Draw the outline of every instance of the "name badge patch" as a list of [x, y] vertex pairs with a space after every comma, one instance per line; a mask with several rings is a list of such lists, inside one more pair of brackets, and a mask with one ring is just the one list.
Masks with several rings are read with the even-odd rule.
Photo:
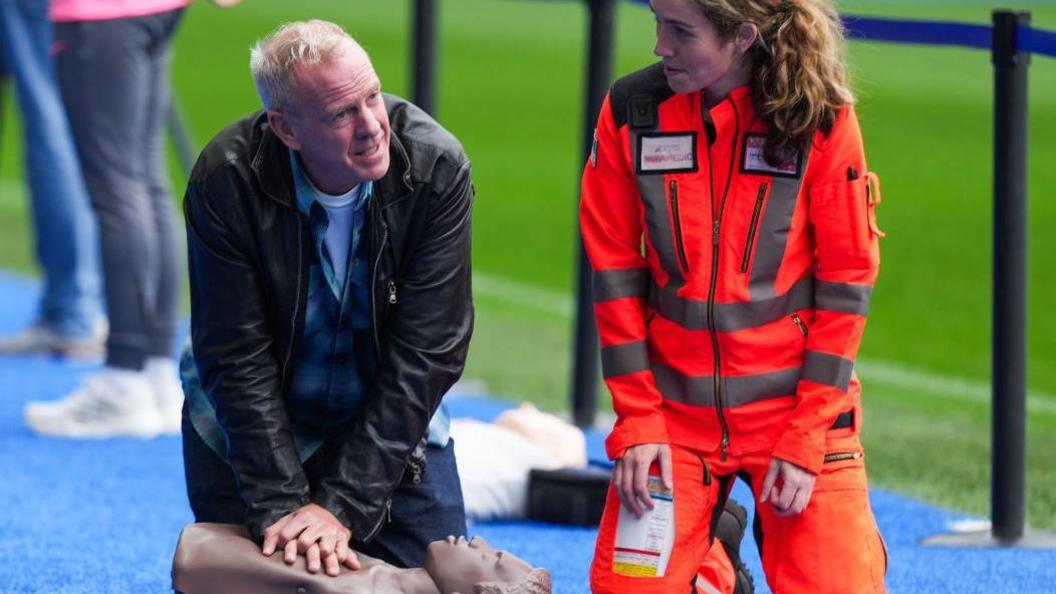
[[677, 132], [675, 133], [655, 133], [639, 134], [638, 139], [638, 154], [637, 173], [642, 174], [648, 174], [692, 172], [697, 170], [696, 132]]
[[762, 135], [751, 135], [746, 135], [741, 169], [744, 173], [767, 174], [782, 177], [798, 178], [800, 176], [802, 161], [802, 154], [795, 149], [786, 151], [781, 165], [774, 166], [767, 162], [764, 156], [764, 148], [766, 137]]

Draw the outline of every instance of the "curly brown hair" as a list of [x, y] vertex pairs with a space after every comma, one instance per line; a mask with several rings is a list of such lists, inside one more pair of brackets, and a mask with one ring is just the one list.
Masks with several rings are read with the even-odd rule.
[[752, 24], [758, 29], [758, 35], [748, 54], [752, 67], [752, 101], [758, 116], [769, 125], [764, 151], [765, 159], [775, 166], [782, 163], [789, 150], [806, 148], [817, 131], [829, 132], [840, 108], [854, 103], [854, 96], [848, 85], [844, 62], [845, 46], [842, 22], [830, 0], [694, 0], [724, 40], [732, 39], [742, 24]]

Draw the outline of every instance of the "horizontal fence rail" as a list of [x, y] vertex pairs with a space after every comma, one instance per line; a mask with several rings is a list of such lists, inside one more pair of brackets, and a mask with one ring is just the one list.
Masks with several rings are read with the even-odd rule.
[[[966, 47], [981, 49], [991, 49], [993, 27], [986, 24], [869, 17], [856, 15], [841, 15], [849, 39], [856, 40]], [[1028, 26], [1018, 26], [1017, 31], [1016, 51], [1056, 57], [1056, 32], [1038, 29]], [[630, 0], [633, 4], [648, 5], [648, 0]]]

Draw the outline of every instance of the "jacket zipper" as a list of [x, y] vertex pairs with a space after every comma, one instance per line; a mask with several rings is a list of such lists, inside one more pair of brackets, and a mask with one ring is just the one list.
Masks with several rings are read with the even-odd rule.
[[768, 185], [765, 183], [760, 184], [746, 242], [741, 265], [741, 274], [747, 273], [752, 248], [763, 203], [765, 198]]
[[669, 199], [674, 225], [675, 243], [680, 264], [684, 273], [688, 273], [689, 269], [687, 257], [685, 252], [678, 200], [678, 190], [677, 181], [671, 180], [669, 184], [669, 188], [670, 192]]
[[388, 283], [388, 303], [391, 305], [395, 305], [397, 302], [397, 296], [396, 283], [391, 280]]
[[[381, 258], [388, 239], [389, 233], [387, 224], [382, 218], [381, 223], [383, 231], [383, 236], [376, 257], [371, 282], [371, 315], [372, 327], [376, 351], [376, 355], [380, 360], [381, 354], [379, 330], [377, 323], [377, 309], [375, 300], [376, 296], [376, 282]], [[391, 289], [390, 294], [390, 302], [394, 299], [395, 293]], [[394, 288], [390, 280], [390, 289]], [[381, 216], [380, 213], [376, 216]]]
[[[735, 102], [728, 98], [733, 109], [735, 121], [735, 129], [731, 148], [730, 165], [723, 194], [717, 209], [712, 208], [714, 218], [711, 280], [707, 303], [707, 321], [712, 343], [714, 356], [714, 383], [715, 405], [721, 429], [721, 460], [727, 460], [730, 441], [729, 427], [724, 414], [724, 402], [721, 386], [721, 359], [715, 322], [714, 309], [718, 275], [721, 220], [733, 173], [733, 165], [736, 160], [736, 151], [739, 140], [739, 114]], [[712, 201], [715, 197], [714, 188], [714, 173], [710, 157], [711, 151], [710, 145], [708, 149], [709, 183]], [[704, 106], [702, 101], [702, 119]]]
[[[296, 327], [297, 325], [297, 313], [300, 307], [301, 291], [301, 286], [303, 275], [303, 234], [302, 224], [297, 224], [297, 260], [298, 264], [297, 275], [297, 298], [294, 304], [293, 315], [291, 321], [291, 337], [297, 337]], [[295, 339], [291, 338], [281, 370], [281, 376], [284, 386], [288, 376], [287, 372], [293, 354]]]
[[374, 527], [365, 538], [361, 539], [364, 542], [368, 542], [373, 539], [385, 524], [391, 523], [391, 498], [386, 500], [385, 506], [385, 510]]
[[807, 329], [804, 323], [798, 313], [794, 313], [790, 316], [792, 320], [798, 328], [804, 337], [806, 337], [808, 333]]

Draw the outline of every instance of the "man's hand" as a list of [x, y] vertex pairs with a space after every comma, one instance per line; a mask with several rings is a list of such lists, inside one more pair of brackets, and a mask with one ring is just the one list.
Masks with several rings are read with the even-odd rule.
[[[787, 461], [772, 457], [769, 469], [763, 483], [760, 496], [760, 503], [770, 502], [771, 506], [777, 515], [783, 517], [801, 513], [808, 506], [817, 476], [806, 470]], [[776, 484], [781, 480], [781, 485]]]
[[642, 516], [645, 511], [653, 509], [654, 505], [648, 491], [648, 479], [650, 467], [654, 461], [658, 462], [661, 479], [665, 487], [673, 490], [671, 448], [666, 444], [642, 444], [627, 448], [622, 458], [617, 459], [613, 476], [613, 484], [622, 503], [638, 517]]
[[280, 548], [284, 550], [284, 559], [287, 564], [294, 564], [298, 553], [304, 554], [307, 560], [307, 565], [309, 573], [317, 573], [324, 564], [327, 575], [338, 576], [341, 564], [352, 570], [360, 569], [357, 555], [347, 546], [352, 533], [338, 521], [336, 517], [323, 507], [316, 504], [310, 503], [281, 518], [272, 525], [265, 529], [262, 553], [268, 557]]

